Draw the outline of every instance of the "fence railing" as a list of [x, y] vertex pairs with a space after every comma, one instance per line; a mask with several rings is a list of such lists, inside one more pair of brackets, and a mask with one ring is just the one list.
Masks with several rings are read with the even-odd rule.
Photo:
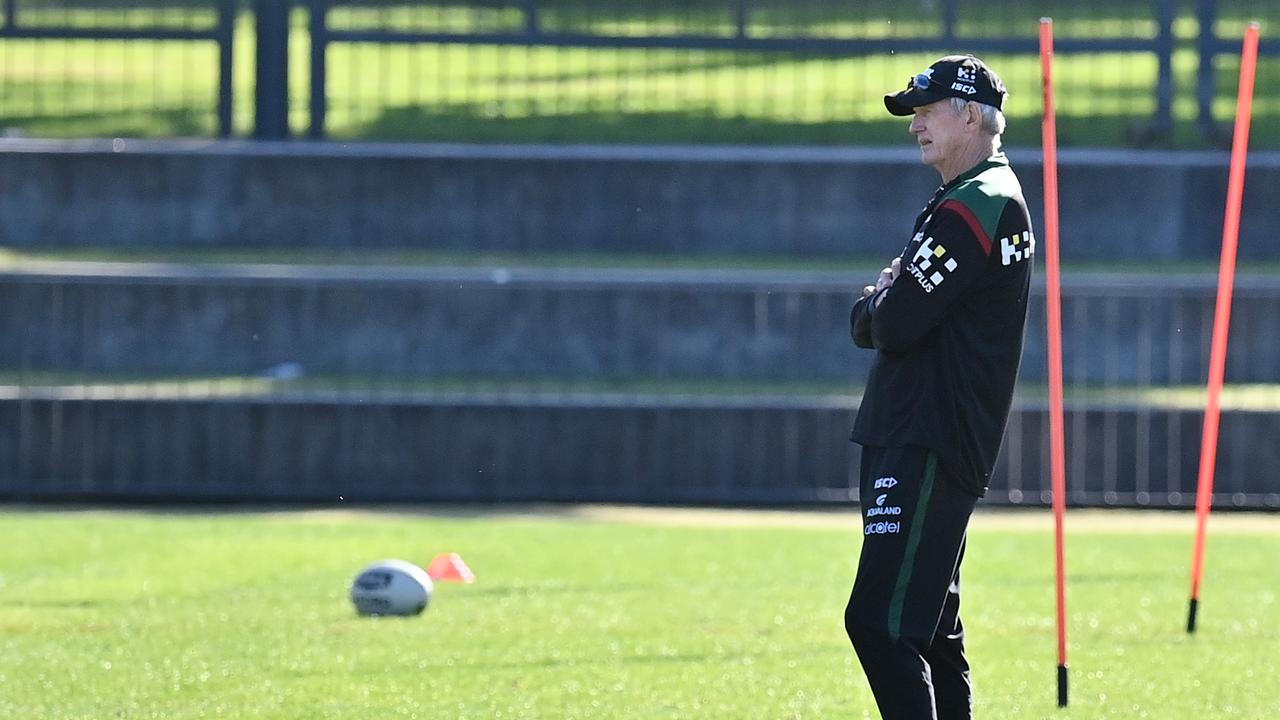
[[[1233, 16], [1248, 18], [1251, 14], [1276, 13], [1271, 4], [1261, 5], [1243, 0], [1198, 0], [1196, 14], [1199, 30], [1196, 47], [1199, 59], [1196, 83], [1197, 115], [1201, 130], [1207, 137], [1225, 142], [1230, 136], [1230, 125], [1220, 125], [1215, 118], [1214, 107], [1215, 98], [1219, 97], [1219, 88], [1225, 86], [1229, 89], [1235, 86], [1234, 78], [1220, 76], [1218, 65], [1219, 58], [1240, 55], [1242, 43], [1240, 36], [1224, 37], [1219, 26], [1224, 10], [1230, 10]], [[1271, 38], [1260, 42], [1259, 53], [1262, 57], [1280, 57], [1280, 44]], [[1272, 14], [1273, 28], [1280, 18]]]
[[[1034, 29], [996, 21], [977, 33], [965, 19], [965, 7], [1007, 12], [1026, 21], [1038, 18], [1032, 3], [944, 0], [931, 6], [924, 20], [905, 3], [864, 6], [816, 0], [788, 4], [791, 12], [780, 17], [778, 5], [758, 0], [718, 0], [665, 7], [664, 23], [636, 11], [636, 4], [621, 2], [593, 14], [583, 5], [543, 0], [495, 4], [508, 11], [500, 22], [485, 22], [473, 17], [451, 24], [436, 16], [425, 16], [415, 23], [408, 16], [378, 15], [375, 3], [337, 0], [305, 0], [310, 13], [308, 32], [311, 41], [309, 137], [320, 138], [327, 136], [326, 118], [336, 93], [329, 83], [329, 48], [354, 44], [512, 47], [566, 49], [728, 52], [764, 56], [781, 54], [829, 61], [891, 56], [929, 56], [960, 49], [977, 54], [1034, 57], [1039, 50]], [[1146, 118], [1136, 117], [1126, 132], [1132, 142], [1145, 143], [1168, 134], [1174, 125], [1173, 110], [1176, 0], [1142, 0], [1150, 14], [1141, 25], [1154, 25], [1154, 29], [1133, 27], [1130, 18], [1115, 21], [1119, 27], [1089, 34], [1087, 30], [1064, 33], [1054, 47], [1057, 54], [1110, 54], [1122, 56], [1125, 62], [1155, 61], [1156, 71], [1142, 99], [1155, 105]], [[895, 75], [862, 78], [872, 90], [859, 99], [850, 94], [860, 78], [854, 76], [850, 87], [824, 91], [840, 94], [836, 104], [864, 104], [877, 111], [877, 95], [919, 68], [906, 65]], [[775, 119], [784, 122], [805, 116], [805, 109], [787, 108], [790, 87], [775, 96]], [[889, 26], [896, 20], [908, 30], [880, 36], [870, 26], [876, 17]], [[512, 68], [509, 84], [521, 84], [531, 77]], [[855, 119], [857, 112], [824, 116], [836, 121]], [[713, 98], [692, 97], [693, 105], [715, 105]], [[479, 10], [491, 9], [494, 3], [469, 3]], [[861, 33], [838, 29], [846, 25], [858, 27]], [[824, 73], [837, 77], [839, 69], [827, 67]], [[739, 107], [727, 111], [746, 116]], [[1033, 78], [1023, 80], [1024, 93]], [[823, 102], [822, 96], [813, 96], [810, 102]], [[1056, 3], [1038, 3], [1048, 9]], [[700, 12], [712, 17], [700, 21]]]
[[[1247, 19], [1280, 20], [1280, 6], [1219, 0], [1198, 0], [1193, 8], [1174, 0], [1119, 0], [1109, 3], [1075, 3], [1062, 0], [933, 0], [929, 3], [742, 0], [584, 2], [580, 0], [184, 0], [175, 4], [140, 0], [0, 0], [0, 124], [31, 134], [250, 134], [261, 137], [546, 141], [597, 140], [879, 144], [902, 135], [877, 106], [879, 96], [940, 53], [967, 50], [992, 58], [1012, 91], [1010, 114], [1032, 117], [1040, 112], [1035, 23], [1041, 15], [1055, 16], [1060, 67], [1060, 134], [1064, 145], [1193, 144], [1196, 128], [1217, 140], [1215, 117], [1228, 93], [1229, 58], [1240, 50], [1231, 28]], [[216, 120], [141, 124], [76, 122], [50, 124], [51, 117], [152, 111], [167, 104], [177, 112], [203, 113], [205, 87], [213, 88]], [[177, 43], [193, 47], [215, 42], [216, 55], [159, 55], [147, 62], [130, 54], [139, 47]], [[1256, 122], [1254, 148], [1280, 146], [1277, 123]], [[1033, 123], [1014, 123], [1006, 141], [1035, 144]], [[1280, 53], [1280, 45], [1264, 39], [1261, 51], [1267, 60]], [[59, 44], [65, 49], [46, 58], [30, 48]], [[239, 34], [243, 61], [233, 68], [233, 41]]]
[[[11, 76], [11, 66], [20, 64], [7, 46], [17, 41], [71, 41], [145, 43], [216, 44], [216, 61], [202, 66], [198, 72], [213, 79], [214, 93], [212, 100], [216, 134], [223, 137], [232, 135], [234, 41], [239, 0], [195, 0], [172, 7], [173, 3], [105, 2], [86, 3], [73, 0], [0, 0], [0, 68], [0, 124], [9, 124], [24, 113], [30, 117], [52, 114], [70, 115], [129, 111], [151, 112], [169, 110], [184, 112], [204, 108], [192, 108], [189, 93], [179, 93], [175, 102], [161, 92], [162, 78], [175, 72], [175, 68], [163, 66], [164, 58], [154, 58], [149, 91], [130, 96], [131, 90], [121, 89], [111, 101], [102, 98], [111, 92], [102, 86], [112, 84], [97, 66], [105, 60], [101, 52], [86, 53], [78, 73], [98, 77], [102, 80], [75, 87], [44, 75], [39, 57], [33, 54], [30, 84], [32, 91], [23, 103], [10, 89], [19, 79]], [[42, 93], [41, 85], [50, 86]]]

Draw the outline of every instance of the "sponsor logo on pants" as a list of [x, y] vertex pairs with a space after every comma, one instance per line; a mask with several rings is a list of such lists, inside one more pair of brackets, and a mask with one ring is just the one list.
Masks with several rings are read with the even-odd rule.
[[876, 478], [873, 484], [874, 489], [886, 491], [877, 495], [872, 505], [865, 506], [865, 519], [864, 536], [879, 535], [899, 534], [901, 530], [901, 522], [896, 520], [890, 521], [872, 521], [872, 518], [887, 516], [901, 516], [902, 508], [892, 503], [888, 496], [890, 491], [899, 484], [898, 480], [891, 476]]
[[896, 534], [900, 533], [901, 525], [900, 521], [881, 521], [879, 522], [868, 523], [864, 529], [864, 536], [879, 535]]
[[899, 506], [887, 506], [884, 504], [888, 494], [880, 494], [875, 501], [876, 506], [867, 509], [866, 516], [869, 519], [873, 517], [884, 515], [899, 515], [903, 512]]

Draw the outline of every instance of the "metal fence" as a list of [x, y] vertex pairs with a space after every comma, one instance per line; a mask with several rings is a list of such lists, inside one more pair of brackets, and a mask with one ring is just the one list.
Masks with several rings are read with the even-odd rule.
[[119, 134], [230, 135], [232, 131], [233, 88], [233, 40], [239, 3], [235, 0], [196, 0], [164, 3], [105, 0], [0, 0], [0, 129], [41, 135], [86, 134]]
[[[954, 0], [920, 3], [761, 2], [757, 0], [599, 4], [532, 0], [525, 2], [463, 4], [414, 13], [365, 2], [326, 2], [312, 7], [311, 137], [325, 136], [328, 125], [341, 136], [368, 125], [409, 133], [414, 119], [447, 132], [453, 123], [467, 123], [492, 136], [507, 131], [564, 140], [604, 137], [619, 140], [667, 140], [680, 133], [704, 140], [767, 137], [770, 125], [779, 141], [879, 142], [901, 134], [901, 127], [885, 115], [879, 97], [944, 52], [962, 49], [987, 56], [1005, 75], [1012, 92], [1011, 114], [1038, 114], [1037, 21], [1045, 13], [1059, 16], [1058, 52], [1070, 58], [1076, 82], [1067, 84], [1065, 101], [1108, 128], [1085, 140], [1068, 117], [1065, 137], [1106, 144], [1147, 140], [1169, 132], [1173, 125], [1174, 2], [1089, 3]], [[333, 80], [377, 64], [419, 67], [421, 73], [387, 109], [388, 86]], [[1100, 97], [1118, 87], [1134, 88], [1129, 97]]]
[[[1010, 115], [1036, 117], [1040, 110], [1036, 24], [1042, 15], [1055, 17], [1060, 82], [1060, 141], [1065, 145], [1202, 145], [1222, 139], [1213, 122], [1230, 116], [1240, 32], [1246, 19], [1277, 20], [1275, 6], [1231, 0], [1090, 0], [920, 0], [849, 3], [832, 0], [705, 0], [687, 1], [484, 0], [419, 2], [384, 0], [216, 0], [160, 3], [138, 0], [5, 0], [0, 37], [0, 122], [18, 132], [51, 135], [177, 135], [242, 134], [373, 139], [874, 144], [900, 141], [902, 127], [884, 114], [878, 98], [943, 52], [970, 51], [986, 56], [1011, 87]], [[1269, 74], [1279, 46], [1265, 39], [1254, 147], [1280, 147], [1280, 123], [1263, 121], [1275, 111]], [[1034, 123], [1013, 123], [1009, 143], [1036, 144]]]

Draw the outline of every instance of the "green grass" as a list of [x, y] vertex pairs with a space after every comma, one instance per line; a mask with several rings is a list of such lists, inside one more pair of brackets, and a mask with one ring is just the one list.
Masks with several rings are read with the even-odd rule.
[[[702, 142], [845, 145], [906, 143], [906, 124], [885, 114], [879, 97], [928, 64], [939, 53], [899, 53], [858, 57], [822, 57], [799, 53], [441, 45], [378, 45], [339, 43], [328, 48], [328, 131], [334, 139], [551, 142]], [[214, 133], [217, 54], [212, 43], [0, 40], [0, 128], [44, 136], [200, 136]], [[1147, 54], [1060, 54], [1056, 59], [1058, 134], [1062, 146], [1121, 146], [1134, 142], [1155, 109], [1156, 60]], [[874, 38], [932, 36], [941, 31], [940, 16], [886, 2], [839, 13], [762, 5], [752, 17], [751, 35]], [[544, 29], [628, 36], [688, 32], [730, 36], [734, 19], [723, 5], [695, 8], [550, 3], [542, 17]], [[512, 9], [439, 5], [335, 9], [330, 18], [335, 28], [464, 32], [513, 31], [521, 27], [521, 14]], [[1156, 31], [1147, 6], [1109, 3], [1057, 3], [1053, 8], [1060, 37], [1152, 37]], [[1040, 60], [1033, 54], [988, 56], [1010, 87], [1008, 144], [1033, 145], [1040, 141]], [[1211, 146], [1196, 125], [1196, 22], [1187, 14], [1175, 23], [1180, 45], [1173, 59], [1176, 126], [1156, 144], [1172, 147]], [[1041, 7], [1010, 14], [1006, 5], [971, 5], [957, 29], [962, 38], [986, 33], [1034, 39]], [[1260, 64], [1252, 144], [1255, 149], [1280, 147], [1280, 88], [1280, 59], [1264, 58]], [[149, 14], [108, 9], [54, 12], [51, 20], [89, 27], [117, 24], [210, 27], [212, 15], [176, 9], [151, 21]], [[237, 134], [248, 134], [253, 125], [254, 33], [251, 16], [243, 15], [236, 31], [234, 127]], [[308, 125], [310, 44], [301, 10], [291, 42], [291, 125], [301, 135]], [[1237, 61], [1224, 57], [1219, 60], [1215, 113], [1220, 121], [1233, 116]], [[1220, 22], [1219, 34], [1234, 36], [1238, 17]], [[42, 21], [40, 14], [27, 13], [27, 22]]]
[[[359, 512], [5, 512], [0, 520], [0, 652], [0, 716], [16, 718], [344, 718], [373, 716], [435, 718], [877, 718], [840, 621], [860, 543], [856, 513], [588, 512], [579, 509], [529, 516], [456, 509], [452, 512], [402, 515]], [[1081, 514], [1068, 517], [1072, 694], [1069, 710], [1054, 708], [1055, 651], [1052, 547], [1048, 514], [980, 514], [968, 550], [964, 609], [977, 690], [977, 718], [1134, 719], [1268, 718], [1280, 717], [1279, 606], [1272, 569], [1280, 546], [1280, 518], [1222, 515], [1213, 520], [1198, 636], [1183, 633], [1192, 518], [1186, 515]], [[479, 576], [475, 586], [439, 585], [428, 613], [414, 619], [360, 619], [345, 597], [349, 581], [364, 563], [398, 556], [424, 565], [436, 552], [460, 552]]]

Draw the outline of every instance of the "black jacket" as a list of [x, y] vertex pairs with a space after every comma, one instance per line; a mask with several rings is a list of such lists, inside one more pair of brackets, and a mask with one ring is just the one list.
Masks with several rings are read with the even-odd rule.
[[918, 445], [933, 449], [968, 491], [979, 496], [986, 492], [1007, 421], [1021, 356], [1035, 243], [1020, 185], [1003, 154], [997, 154], [940, 188], [916, 220], [912, 237], [901, 254], [901, 273], [892, 287], [856, 302], [851, 312], [851, 334], [857, 346], [877, 350], [851, 438], [859, 444], [886, 447]]

